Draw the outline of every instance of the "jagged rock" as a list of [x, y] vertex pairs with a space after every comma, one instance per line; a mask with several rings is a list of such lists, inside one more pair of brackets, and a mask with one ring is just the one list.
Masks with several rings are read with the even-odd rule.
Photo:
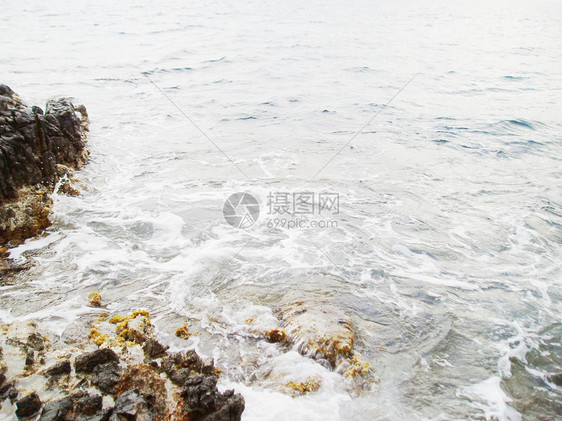
[[93, 370], [92, 383], [97, 387], [103, 392], [109, 394], [114, 394], [114, 389], [121, 375], [118, 363], [113, 361], [108, 363], [99, 365]]
[[[38, 107], [27, 107], [9, 87], [0, 84], [0, 243], [17, 242], [36, 235], [42, 230], [50, 225], [49, 214], [52, 203], [49, 195], [61, 176], [59, 164], [77, 169], [85, 163], [88, 155], [85, 145], [85, 133], [87, 129], [87, 114], [83, 106], [76, 107], [67, 99], [60, 99], [47, 102], [45, 113]], [[82, 115], [79, 119], [77, 112]]]
[[[126, 407], [130, 407], [132, 402], [136, 402], [133, 406], [138, 411], [151, 417], [150, 419], [163, 419], [167, 412], [167, 391], [165, 382], [156, 368], [147, 364], [139, 364], [129, 368], [129, 369], [121, 378], [115, 388], [117, 397], [116, 404], [116, 413], [119, 414], [119, 401], [123, 405], [127, 403]], [[126, 398], [120, 399], [125, 394]]]
[[112, 350], [108, 348], [99, 349], [92, 352], [80, 355], [76, 358], [75, 362], [75, 366], [76, 372], [91, 373], [97, 366], [111, 362], [119, 363], [119, 358], [116, 353]]
[[103, 403], [102, 396], [98, 395], [87, 395], [76, 401], [75, 408], [80, 410], [81, 414], [88, 415], [93, 415], [102, 409]]
[[173, 383], [179, 386], [183, 386], [193, 371], [200, 374], [204, 365], [200, 357], [194, 351], [190, 350], [184, 353], [178, 353], [172, 354], [164, 358], [161, 365], [162, 369], [168, 376]]
[[24, 418], [29, 417], [37, 413], [41, 409], [42, 403], [37, 393], [34, 392], [20, 399], [16, 402], [16, 416], [19, 418]]
[[66, 360], [62, 361], [60, 361], [56, 363], [52, 366], [47, 369], [46, 372], [47, 375], [52, 376], [67, 374], [70, 374], [71, 370], [71, 366], [70, 361]]
[[150, 403], [145, 400], [138, 390], [131, 390], [124, 393], [117, 398], [113, 412], [109, 421], [134, 420], [152, 420], [149, 409]]
[[245, 406], [244, 400], [242, 396], [229, 390], [221, 394], [216, 387], [218, 378], [215, 376], [206, 377], [202, 375], [193, 375], [188, 380], [184, 386], [181, 393], [182, 402], [180, 402], [179, 408], [182, 413], [187, 415], [190, 421], [237, 421], [241, 419], [241, 415], [244, 410]]
[[160, 344], [157, 340], [153, 339], [148, 339], [143, 345], [144, 354], [148, 357], [153, 359], [162, 357], [162, 356], [166, 355], [167, 348]]
[[41, 421], [57, 421], [84, 420], [92, 421], [108, 419], [109, 415], [103, 410], [103, 400], [101, 395], [91, 395], [84, 391], [81, 391], [74, 394], [55, 401], [51, 401], [46, 403], [39, 419]]

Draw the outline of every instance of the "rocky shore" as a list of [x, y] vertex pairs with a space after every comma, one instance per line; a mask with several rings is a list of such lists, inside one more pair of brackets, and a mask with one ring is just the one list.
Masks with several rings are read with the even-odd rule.
[[[101, 308], [101, 296], [95, 292], [90, 295], [90, 307], [99, 310], [99, 319], [88, 323], [89, 334], [69, 342], [40, 329], [34, 321], [18, 321], [0, 326], [0, 418], [58, 421], [69, 420], [150, 420], [231, 421], [240, 420], [245, 404], [242, 396], [231, 391], [220, 392], [216, 385], [221, 371], [211, 361], [204, 361], [195, 351], [171, 352], [156, 340], [148, 311], [140, 310], [124, 316], [110, 315]], [[53, 203], [51, 196], [55, 188], [65, 194], [79, 194], [72, 186], [73, 171], [87, 162], [86, 136], [89, 121], [85, 106], [74, 106], [68, 98], [48, 101], [44, 111], [38, 106], [29, 107], [7, 86], [0, 84], [0, 277], [25, 268], [10, 265], [8, 248], [37, 235], [50, 225], [49, 215]], [[178, 328], [178, 336], [184, 337], [188, 331], [186, 326]]]
[[84, 339], [81, 347], [62, 345], [54, 338], [50, 338], [32, 322], [17, 322], [1, 327], [2, 335], [0, 341], [0, 415], [14, 414], [14, 418], [51, 421], [62, 420], [114, 421], [123, 420], [197, 420], [230, 421], [240, 420], [244, 407], [244, 398], [230, 389], [222, 393], [216, 388], [220, 372], [212, 360], [204, 361], [195, 351], [171, 352], [156, 339], [148, 312], [137, 311], [127, 316], [100, 314], [99, 319], [91, 324], [89, 337]]
[[[0, 84], [0, 259], [7, 254], [6, 245], [17, 244], [26, 239], [35, 236], [50, 225], [49, 215], [52, 204], [51, 194], [58, 182], [63, 191], [71, 194], [75, 193], [68, 182], [72, 177], [73, 170], [79, 168], [87, 161], [86, 134], [88, 127], [88, 117], [85, 107], [81, 105], [76, 106], [67, 98], [48, 101], [44, 110], [37, 106], [28, 107], [8, 86]], [[0, 260], [0, 268], [8, 270], [8, 265]]]

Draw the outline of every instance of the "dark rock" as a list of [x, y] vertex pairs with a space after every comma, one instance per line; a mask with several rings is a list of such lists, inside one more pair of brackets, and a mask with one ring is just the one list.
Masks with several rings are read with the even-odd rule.
[[66, 360], [62, 361], [60, 361], [56, 363], [52, 366], [47, 369], [46, 372], [47, 375], [52, 376], [67, 374], [70, 374], [71, 370], [71, 366], [70, 361]]
[[108, 348], [104, 348], [85, 354], [80, 355], [76, 358], [75, 362], [75, 366], [76, 372], [91, 373], [97, 366], [111, 362], [119, 362], [119, 359], [116, 353], [112, 350]]
[[97, 420], [108, 419], [109, 415], [106, 416], [102, 410], [103, 402], [101, 395], [89, 395], [86, 391], [81, 391], [74, 394], [55, 401], [51, 401], [46, 403], [39, 419], [41, 421], [63, 421], [86, 420], [93, 421]]
[[68, 415], [72, 413], [74, 405], [72, 396], [68, 396], [59, 400], [47, 402], [44, 407], [39, 420], [42, 421], [65, 421], [69, 419]]
[[120, 371], [119, 366], [116, 362], [110, 362], [105, 364], [99, 365], [93, 370], [92, 383], [97, 387], [103, 392], [107, 394], [113, 394], [115, 386], [117, 383], [121, 375]]
[[88, 395], [75, 402], [75, 406], [76, 410], [85, 415], [94, 415], [103, 408], [102, 396], [98, 395]]
[[143, 348], [144, 354], [148, 357], [153, 359], [155, 358], [159, 358], [165, 355], [168, 348], [160, 344], [157, 340], [153, 339], [149, 339], [144, 343]]
[[139, 395], [139, 399], [143, 402], [142, 406], [142, 412], [151, 417], [148, 419], [164, 419], [167, 413], [167, 391], [165, 381], [160, 375], [159, 370], [148, 364], [138, 364], [131, 367], [124, 373], [116, 387], [116, 393], [118, 397], [131, 391], [135, 391]]
[[[39, 107], [28, 108], [9, 87], [0, 84], [0, 245], [11, 241], [18, 242], [35, 235], [50, 224], [48, 217], [52, 201], [49, 196], [58, 179], [57, 165], [61, 164], [77, 169], [86, 162], [85, 135], [87, 128], [87, 114], [84, 107], [75, 108], [67, 98], [48, 102], [44, 113]], [[77, 117], [76, 110], [81, 114], [82, 118]]]
[[21, 418], [29, 417], [37, 413], [41, 408], [42, 404], [38, 394], [34, 392], [21, 399], [16, 402], [16, 417]]
[[241, 415], [245, 407], [245, 403], [243, 398], [240, 394], [236, 394], [231, 390], [225, 392], [221, 394], [216, 387], [218, 378], [214, 376], [206, 377], [202, 375], [193, 375], [186, 383], [182, 390], [181, 396], [183, 400], [181, 411], [188, 416], [190, 421], [237, 421], [241, 420]]
[[171, 381], [178, 386], [182, 387], [183, 386], [187, 383], [191, 375], [191, 370], [188, 368], [180, 368], [182, 369], [174, 370], [168, 373], [168, 376]]
[[547, 376], [547, 380], [557, 385], [558, 386], [562, 386], [562, 372], [560, 373], [554, 374]]
[[15, 387], [15, 381], [13, 380], [11, 381], [4, 381], [4, 384], [0, 386], [0, 401], [9, 398], [12, 402], [16, 397], [17, 399], [18, 392], [16, 388]]
[[33, 332], [28, 336], [26, 344], [27, 347], [32, 349], [36, 351], [44, 351], [45, 349], [45, 338], [38, 333], [37, 332]]
[[151, 419], [149, 411], [149, 404], [139, 392], [138, 390], [130, 390], [120, 395], [115, 402], [115, 405], [111, 419], [119, 420], [123, 419], [127, 420], [132, 419], [132, 420], [141, 419]]
[[33, 366], [33, 365], [35, 362], [35, 354], [33, 349], [27, 349], [26, 356], [24, 364], [24, 369], [28, 369]]
[[175, 371], [185, 368], [193, 371], [197, 373], [200, 373], [203, 367], [203, 363], [201, 359], [194, 350], [190, 350], [183, 353], [175, 353], [163, 358], [161, 366], [163, 371], [169, 376], [172, 376]]

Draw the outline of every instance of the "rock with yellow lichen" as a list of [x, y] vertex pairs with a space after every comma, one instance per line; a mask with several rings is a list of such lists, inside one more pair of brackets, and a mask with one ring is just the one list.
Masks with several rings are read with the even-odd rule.
[[296, 381], [291, 381], [286, 384], [285, 387], [291, 394], [295, 395], [300, 395], [315, 392], [321, 387], [322, 381], [321, 377], [317, 376], [311, 376], [302, 381], [294, 382]]
[[192, 335], [192, 333], [190, 333], [187, 324], [187, 320], [184, 325], [180, 327], [176, 330], [175, 335], [176, 336], [180, 338], [187, 339], [191, 337]]
[[354, 334], [351, 321], [342, 310], [328, 303], [322, 302], [293, 301], [280, 307], [279, 313], [285, 324], [285, 330], [287, 337], [286, 341], [294, 345], [301, 354], [317, 359], [326, 359], [334, 368], [341, 359], [351, 358], [354, 341]]
[[269, 330], [265, 331], [265, 336], [268, 342], [273, 343], [282, 343], [286, 341], [287, 339], [286, 331], [284, 329], [280, 328], [276, 328]]
[[150, 321], [150, 312], [143, 310], [138, 310], [125, 317], [117, 316], [110, 318], [109, 322], [116, 325], [116, 331], [118, 335], [122, 340], [142, 344], [154, 333], [154, 327]]
[[[126, 316], [99, 317], [92, 322], [89, 337], [90, 343], [94, 343], [100, 347], [83, 344], [85, 349], [60, 347], [63, 342], [56, 341], [57, 350], [50, 349], [48, 340], [41, 335], [36, 324], [27, 322], [14, 322], [6, 326], [0, 326], [0, 406], [6, 398], [12, 402], [0, 407], [0, 418], [5, 414], [11, 419], [22, 415], [20, 408], [29, 396], [34, 396], [38, 410], [31, 415], [33, 419], [50, 420], [60, 419], [71, 420], [142, 419], [175, 421], [192, 420], [239, 421], [244, 410], [244, 398], [230, 390], [222, 392], [217, 389], [217, 381], [221, 370], [214, 365], [214, 361], [203, 360], [195, 351], [171, 352], [155, 339], [147, 311], [140, 310]], [[148, 337], [141, 347], [139, 337], [140, 333]]]
[[98, 292], [94, 291], [92, 291], [89, 295], [88, 297], [89, 301], [89, 305], [93, 307], [100, 307], [101, 305], [101, 296]]
[[364, 375], [370, 373], [370, 365], [368, 362], [364, 361], [355, 353], [352, 357], [342, 362], [341, 366], [338, 367], [338, 371], [343, 371], [347, 377], [354, 377], [358, 375]]

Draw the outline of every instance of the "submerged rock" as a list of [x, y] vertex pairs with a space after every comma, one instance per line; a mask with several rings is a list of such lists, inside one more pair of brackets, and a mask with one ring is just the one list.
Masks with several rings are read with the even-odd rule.
[[281, 318], [285, 324], [284, 332], [287, 336], [275, 335], [294, 345], [301, 354], [317, 359], [326, 359], [334, 368], [341, 359], [351, 357], [354, 340], [354, 334], [351, 321], [342, 310], [328, 303], [295, 301], [280, 307], [279, 311]]
[[88, 119], [84, 106], [74, 107], [70, 100], [64, 98], [47, 102], [45, 112], [38, 107], [27, 107], [21, 100], [8, 86], [0, 84], [0, 245], [10, 242], [19, 242], [36, 235], [50, 225], [49, 216], [52, 200], [49, 196], [58, 180], [69, 173], [69, 168], [79, 168], [86, 162], [88, 154], [85, 143]]

